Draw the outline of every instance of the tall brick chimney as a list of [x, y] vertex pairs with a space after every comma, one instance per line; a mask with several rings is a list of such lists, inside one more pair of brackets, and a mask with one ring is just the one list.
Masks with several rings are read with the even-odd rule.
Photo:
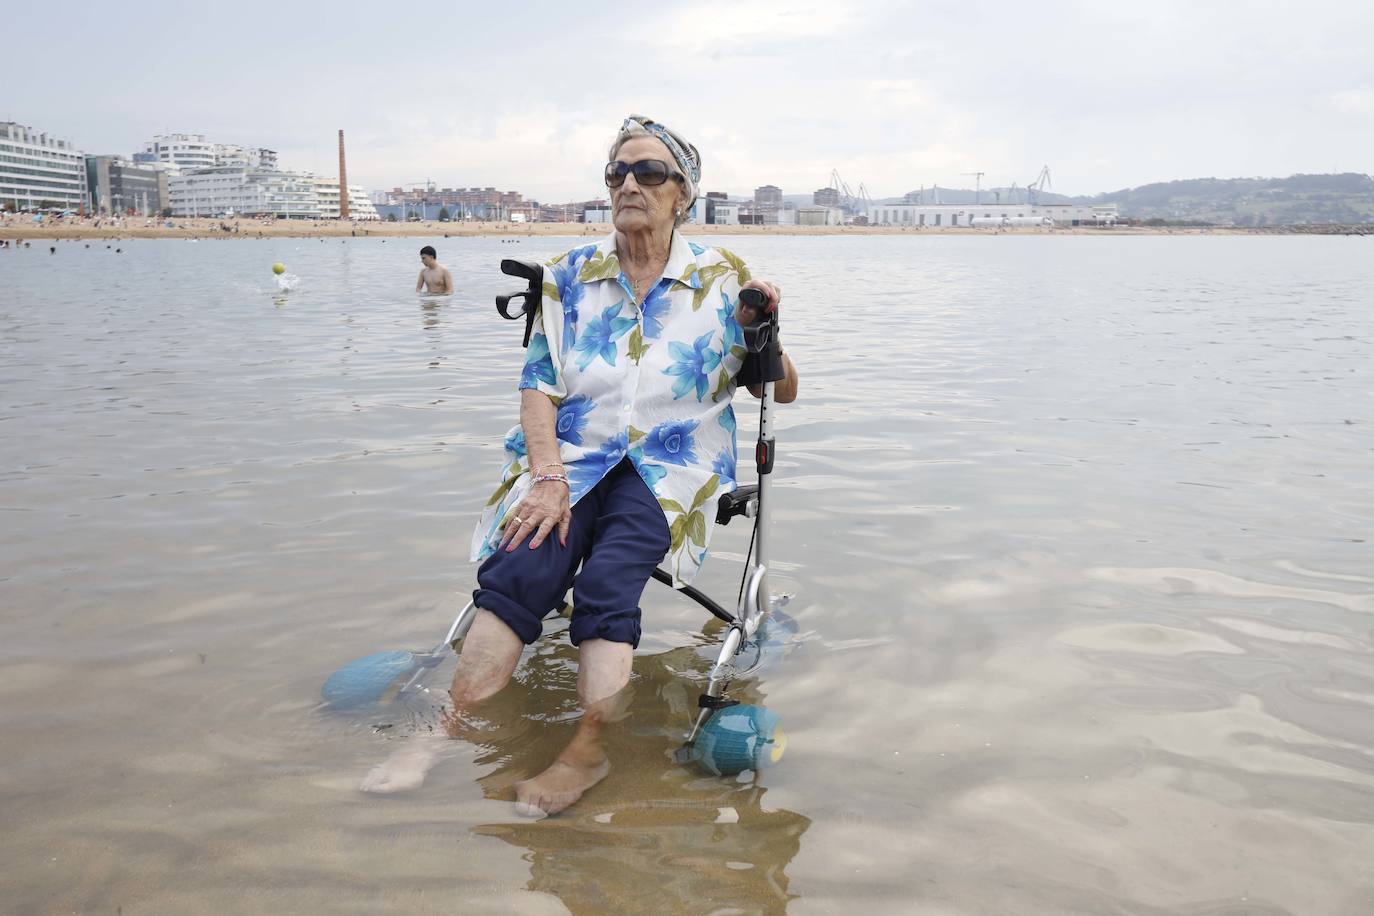
[[338, 133], [339, 174], [340, 212], [340, 219], [349, 219], [349, 199], [346, 176], [344, 132], [341, 128]]

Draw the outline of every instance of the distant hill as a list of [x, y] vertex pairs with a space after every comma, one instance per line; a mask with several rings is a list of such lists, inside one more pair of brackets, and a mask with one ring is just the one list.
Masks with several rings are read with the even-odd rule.
[[1193, 220], [1223, 225], [1253, 226], [1333, 223], [1345, 224], [1374, 222], [1374, 178], [1364, 173], [1295, 175], [1285, 178], [1194, 179], [1150, 184], [1073, 200], [1083, 203], [1116, 203], [1123, 217], [1142, 219]]
[[[1020, 187], [1010, 190], [1003, 188], [995, 189], [985, 188], [976, 193], [974, 189], [941, 188], [937, 189], [940, 204], [975, 204], [975, 198], [983, 204], [992, 204], [999, 200], [1006, 203], [1026, 202], [1026, 190]], [[799, 207], [813, 205], [813, 194], [783, 194], [784, 204]], [[1076, 198], [1049, 192], [1042, 192], [1039, 199], [1047, 203], [1072, 203]], [[875, 204], [900, 204], [905, 201], [901, 196], [873, 200]], [[933, 204], [937, 200], [934, 188], [925, 188], [925, 203]], [[744, 195], [731, 194], [732, 199], [752, 200], [752, 194]], [[913, 200], [919, 192], [912, 191]]]
[[[1284, 178], [1202, 178], [1159, 183], [1088, 196], [1068, 196], [1047, 191], [1038, 194], [1043, 203], [1116, 204], [1122, 217], [1143, 220], [1157, 219], [1243, 226], [1374, 223], [1374, 177], [1358, 173], [1300, 174]], [[929, 188], [906, 195], [914, 200], [920, 192], [926, 204], [971, 205], [977, 200], [984, 205], [1026, 203], [1026, 188], [986, 188], [981, 190], [941, 187]], [[797, 206], [811, 205], [811, 195], [787, 194], [783, 200]], [[876, 204], [901, 204], [906, 200], [902, 196], [874, 199]]]
[[[1027, 203], [1027, 191], [1024, 187], [1008, 188], [984, 188], [980, 190], [963, 188], [928, 187], [920, 190], [914, 190], [902, 197], [893, 197], [874, 201], [883, 204], [901, 204], [910, 201], [932, 205], [936, 203], [943, 205], [972, 205], [977, 204], [990, 205], [1002, 203], [1007, 204]], [[1048, 191], [1039, 192], [1038, 201], [1045, 203], [1071, 203], [1074, 198]]]

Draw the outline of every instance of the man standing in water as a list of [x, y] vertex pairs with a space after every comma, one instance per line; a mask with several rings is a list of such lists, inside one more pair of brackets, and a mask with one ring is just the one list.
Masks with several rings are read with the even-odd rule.
[[438, 263], [435, 249], [431, 246], [425, 246], [420, 251], [420, 257], [424, 266], [417, 279], [416, 292], [425, 292], [431, 294], [451, 294], [453, 290], [453, 283], [451, 275], [448, 269]]

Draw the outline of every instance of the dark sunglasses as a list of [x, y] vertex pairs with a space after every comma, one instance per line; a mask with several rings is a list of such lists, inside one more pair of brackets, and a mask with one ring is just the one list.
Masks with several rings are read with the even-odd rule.
[[671, 177], [683, 183], [683, 176], [671, 168], [668, 163], [660, 160], [642, 160], [634, 163], [626, 163], [622, 161], [613, 161], [608, 163], [605, 170], [605, 183], [608, 188], [618, 188], [622, 186], [627, 175], [632, 173], [638, 185], [648, 187], [661, 186]]

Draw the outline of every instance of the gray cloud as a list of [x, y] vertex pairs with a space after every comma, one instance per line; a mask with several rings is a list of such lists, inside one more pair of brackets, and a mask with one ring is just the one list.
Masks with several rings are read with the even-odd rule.
[[[227, 11], [159, 3], [115, 6], [82, 2], [59, 21], [72, 55], [25, 42], [8, 49], [6, 117], [69, 137], [91, 152], [130, 152], [154, 132], [203, 132], [218, 140], [278, 148], [285, 166], [333, 173], [334, 130], [349, 132], [350, 177], [376, 189], [431, 178], [442, 186], [491, 185], [554, 201], [599, 195], [599, 163], [616, 125], [631, 110], [662, 118], [698, 143], [705, 157], [705, 187], [744, 192], [768, 181], [796, 194], [824, 185], [832, 167], [883, 196], [924, 185], [967, 185], [960, 172], [985, 170], [984, 185], [1024, 182], [1049, 162], [1059, 191], [1086, 193], [1168, 178], [1369, 169], [1374, 140], [1374, 67], [1365, 48], [1374, 8], [1364, 2], [1075, 2], [701, 2], [684, 6], [459, 3], [395, 15], [373, 4], [296, 5], [244, 2]], [[15, 34], [42, 34], [60, 24], [28, 6], [7, 13]]]

